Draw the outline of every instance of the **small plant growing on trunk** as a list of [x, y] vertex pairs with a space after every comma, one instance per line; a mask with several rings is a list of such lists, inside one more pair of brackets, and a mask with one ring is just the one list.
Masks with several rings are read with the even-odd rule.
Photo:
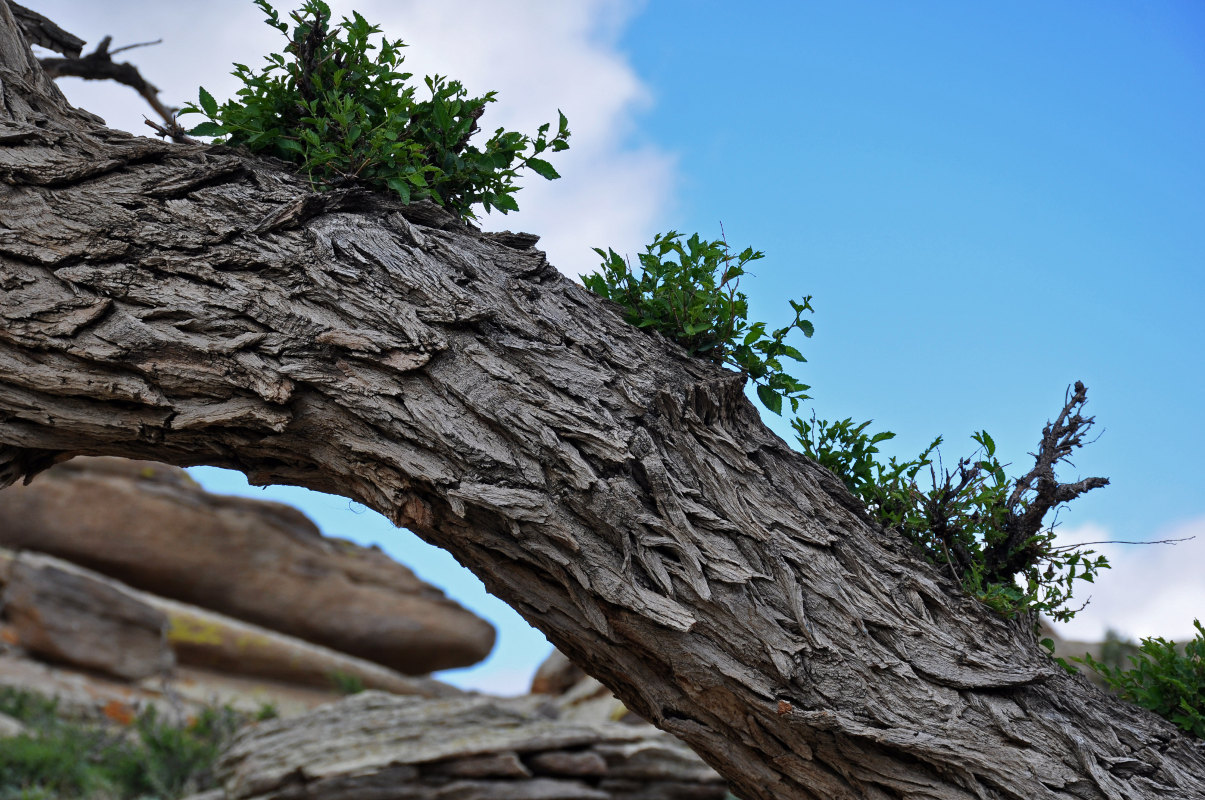
[[289, 39], [284, 52], [267, 55], [267, 64], [259, 73], [236, 63], [234, 73], [244, 84], [235, 98], [220, 105], [202, 86], [197, 104], [187, 104], [181, 113], [200, 113], [209, 118], [189, 131], [192, 135], [222, 137], [225, 143], [297, 163], [317, 189], [358, 182], [393, 191], [405, 202], [429, 198], [464, 218], [475, 218], [474, 206], [506, 212], [519, 210], [515, 198], [519, 170], [527, 168], [549, 180], [561, 177], [542, 154], [567, 150], [570, 131], [562, 113], [554, 135], [546, 122], [533, 137], [500, 128], [480, 147], [472, 142], [487, 105], [497, 99], [494, 92], [472, 98], [461, 82], [437, 75], [424, 79], [429, 99], [420, 100], [408, 81], [413, 75], [402, 71], [404, 42], [382, 37], [378, 45], [371, 39], [382, 31], [355, 12], [332, 28], [330, 7], [320, 0], [308, 0], [292, 15], [293, 29], [266, 0], [254, 0], [272, 25]]

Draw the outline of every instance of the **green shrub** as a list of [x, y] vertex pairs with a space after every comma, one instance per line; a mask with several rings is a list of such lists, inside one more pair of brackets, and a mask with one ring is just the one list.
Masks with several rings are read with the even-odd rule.
[[108, 724], [55, 718], [56, 702], [29, 691], [0, 689], [0, 710], [25, 722], [30, 729], [20, 736], [4, 740], [0, 750], [0, 800], [32, 800], [36, 798], [105, 798], [109, 800], [172, 800], [212, 787], [214, 764], [246, 719], [229, 707], [204, 709], [192, 722], [182, 726], [164, 721], [152, 705], [139, 714], [130, 729]]
[[1119, 668], [1123, 666], [1139, 653], [1139, 646], [1128, 638], [1124, 638], [1116, 631], [1110, 628], [1106, 630], [1105, 636], [1100, 647], [1100, 663], [1110, 667]]
[[23, 723], [37, 725], [55, 719], [59, 701], [28, 690], [3, 685], [0, 689], [0, 712]]
[[598, 294], [624, 305], [628, 322], [636, 326], [655, 330], [682, 344], [690, 353], [730, 366], [754, 381], [759, 398], [768, 409], [780, 414], [784, 398], [796, 410], [809, 387], [783, 371], [782, 358], [805, 362], [803, 355], [784, 340], [793, 329], [812, 337], [813, 325], [801, 315], [812, 310], [809, 296], [799, 302], [789, 301], [796, 315], [792, 323], [767, 335], [765, 322], [747, 323], [747, 296], [737, 288], [748, 264], [765, 256], [748, 248], [732, 257], [724, 240], [703, 241], [696, 232], [684, 243], [682, 234], [672, 231], [657, 235], [639, 258], [641, 271], [634, 274], [628, 262], [613, 250], [594, 249], [603, 259], [600, 272], [583, 277], [585, 285]]
[[1021, 612], [1044, 613], [1056, 621], [1068, 621], [1082, 608], [1071, 605], [1075, 580], [1093, 583], [1098, 572], [1109, 567], [1107, 559], [1088, 548], [1056, 545], [1054, 528], [1045, 524], [1047, 513], [1091, 489], [1107, 485], [1107, 479], [1091, 478], [1072, 484], [1059, 483], [1054, 469], [1081, 445], [1094, 420], [1080, 413], [1086, 401], [1086, 388], [1077, 381], [1056, 421], [1045, 426], [1035, 457], [1035, 466], [1023, 476], [1010, 478], [996, 456], [996, 443], [985, 430], [971, 436], [978, 448], [949, 471], [933, 466], [943, 439], [938, 436], [917, 458], [906, 461], [876, 459], [878, 443], [894, 437], [893, 432], [867, 434], [868, 422], [855, 426], [849, 418], [838, 423], [793, 421], [803, 451], [839, 476], [879, 523], [910, 540], [934, 563], [942, 566], [971, 593], [1006, 617]]
[[[1056, 545], [1054, 530], [1044, 523], [1049, 512], [1087, 491], [1108, 484], [1105, 478], [1089, 478], [1070, 485], [1058, 482], [1054, 469], [1080, 447], [1094, 419], [1082, 415], [1087, 389], [1077, 381], [1057, 419], [1044, 428], [1032, 470], [1012, 479], [996, 457], [996, 444], [985, 430], [972, 436], [978, 448], [948, 471], [940, 467], [939, 436], [913, 460], [881, 459], [879, 445], [895, 437], [893, 432], [869, 433], [870, 421], [857, 424], [850, 418], [837, 422], [795, 417], [791, 422], [803, 451], [839, 477], [879, 524], [902, 535], [982, 601], [1003, 615], [1043, 612], [1059, 622], [1072, 618], [1078, 610], [1070, 604], [1075, 580], [1091, 582], [1108, 561], [1090, 550]], [[765, 255], [750, 248], [733, 257], [723, 240], [707, 241], [673, 232], [658, 235], [639, 257], [639, 270], [613, 250], [594, 249], [603, 259], [599, 272], [583, 277], [587, 288], [622, 305], [629, 323], [658, 331], [683, 345], [692, 354], [731, 367], [753, 381], [762, 404], [779, 414], [786, 399], [796, 413], [809, 387], [784, 370], [783, 359], [805, 362], [803, 355], [784, 340], [794, 329], [811, 338], [814, 326], [801, 315], [812, 311], [811, 298], [790, 302], [795, 320], [767, 335], [766, 322], [747, 322], [747, 296], [737, 288], [747, 265]]]
[[428, 198], [469, 219], [475, 205], [507, 212], [519, 209], [515, 200], [517, 171], [525, 167], [550, 180], [560, 176], [542, 154], [568, 149], [568, 120], [560, 113], [557, 132], [550, 136], [550, 124], [541, 125], [534, 137], [498, 128], [480, 149], [471, 142], [487, 104], [496, 101], [495, 92], [472, 98], [460, 82], [436, 75], [424, 79], [431, 99], [419, 100], [408, 82], [413, 74], [401, 71], [403, 41], [382, 38], [378, 47], [369, 39], [381, 31], [355, 12], [332, 29], [330, 7], [320, 0], [308, 0], [292, 15], [293, 32], [267, 0], [253, 0], [268, 16], [266, 21], [289, 39], [283, 54], [271, 53], [260, 73], [238, 63], [233, 74], [244, 83], [234, 99], [220, 105], [203, 87], [199, 91], [199, 105], [187, 104], [181, 113], [201, 113], [210, 119], [188, 131], [194, 135], [224, 137], [224, 142], [297, 163], [317, 189], [357, 181], [396, 192], [404, 202]]
[[97, 768], [93, 758], [104, 741], [96, 732], [76, 727], [61, 727], [39, 733], [27, 733], [0, 741], [0, 800], [15, 800], [28, 797], [81, 798], [107, 787], [108, 782], [102, 771]]
[[329, 676], [333, 687], [342, 695], [353, 695], [363, 692], [366, 688], [363, 680], [360, 676], [340, 670], [335, 670]]
[[154, 706], [148, 706], [135, 721], [136, 741], [123, 743], [110, 749], [102, 758], [101, 770], [129, 796], [137, 797], [147, 795], [164, 798], [177, 798], [209, 788], [213, 782], [213, 767], [245, 718], [229, 707], [204, 709], [194, 720], [183, 727], [162, 721]]
[[1158, 637], [1143, 639], [1136, 655], [1129, 657], [1133, 668], [1126, 670], [1095, 659], [1089, 654], [1073, 660], [1083, 663], [1095, 671], [1126, 700], [1151, 710], [1169, 720], [1191, 735], [1205, 740], [1205, 630], [1198, 619], [1193, 621], [1198, 635], [1181, 649], [1174, 642]]
[[278, 706], [272, 702], [262, 702], [253, 717], [255, 721], [260, 722], [278, 718], [279, 714]]

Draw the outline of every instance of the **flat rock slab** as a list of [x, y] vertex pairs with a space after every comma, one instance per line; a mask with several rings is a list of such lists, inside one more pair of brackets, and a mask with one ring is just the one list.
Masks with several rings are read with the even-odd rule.
[[168, 616], [135, 596], [115, 581], [45, 556], [24, 553], [14, 559], [0, 554], [7, 567], [0, 603], [8, 628], [20, 646], [44, 659], [98, 671], [128, 681], [169, 674], [176, 660], [167, 640]]
[[182, 470], [152, 462], [80, 457], [51, 468], [27, 486], [12, 486], [0, 492], [0, 546], [30, 549], [52, 554], [115, 578], [138, 589], [206, 608], [413, 675], [474, 664], [488, 655], [495, 638], [494, 628], [379, 551], [325, 536], [301, 512], [279, 503], [209, 494]]
[[591, 723], [561, 719], [555, 707], [540, 697], [497, 698], [481, 696], [430, 699], [366, 692], [292, 719], [264, 722], [241, 734], [218, 767], [225, 800], [507, 800], [721, 800], [726, 794], [725, 782], [681, 742], [647, 724]]

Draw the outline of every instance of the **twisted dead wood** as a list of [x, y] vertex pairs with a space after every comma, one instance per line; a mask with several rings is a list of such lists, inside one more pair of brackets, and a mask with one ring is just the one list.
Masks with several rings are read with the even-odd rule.
[[286, 167], [218, 147], [162, 143], [100, 128], [91, 116], [72, 110], [38, 66], [0, 0], [0, 486], [75, 454], [107, 454], [240, 469], [255, 483], [291, 483], [354, 498], [447, 550], [636, 711], [687, 742], [731, 781], [742, 798], [1197, 798], [1205, 795], [1205, 753], [1169, 724], [1052, 667], [1023, 626], [1006, 623], [950, 586], [900, 541], [875, 530], [840, 483], [764, 429], [735, 375], [692, 359], [659, 337], [625, 325], [614, 307], [557, 273], [524, 237], [482, 235], [430, 206], [403, 207], [393, 198], [354, 189], [316, 194]]

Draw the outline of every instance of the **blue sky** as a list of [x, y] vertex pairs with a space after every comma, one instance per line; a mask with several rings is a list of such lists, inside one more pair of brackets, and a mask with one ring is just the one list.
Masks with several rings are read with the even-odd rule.
[[[985, 427], [1019, 472], [1073, 380], [1084, 380], [1101, 435], [1066, 475], [1107, 475], [1113, 484], [1078, 501], [1058, 517], [1069, 540], [1199, 537], [1178, 547], [1104, 547], [1117, 566], [1092, 589], [1093, 603], [1065, 633], [1093, 639], [1110, 623], [1130, 635], [1186, 636], [1194, 616], [1205, 616], [1204, 424], [1201, 418], [1205, 376], [1205, 6], [1198, 2], [942, 2], [742, 3], [604, 0], [422, 3], [333, 3], [338, 12], [354, 7], [409, 42], [413, 69], [462, 76], [473, 90], [500, 89], [495, 122], [530, 128], [565, 108], [575, 135], [557, 182], [529, 181], [518, 217], [488, 219], [486, 226], [542, 233], [553, 262], [572, 275], [593, 265], [592, 245], [632, 252], [658, 230], [696, 231], [767, 252], [745, 284], [755, 319], [785, 321], [787, 296], [813, 295], [815, 332], [798, 375], [812, 386], [819, 417], [868, 419], [899, 434], [889, 453], [912, 455], [940, 432], [949, 462], [968, 451], [970, 433]], [[193, 97], [200, 82], [222, 97], [231, 60], [255, 64], [276, 40], [249, 2], [210, 2], [205, 16], [182, 22], [179, 10], [131, 0], [94, 7], [64, 0], [38, 6], [91, 43], [111, 32], [117, 44], [165, 35], [171, 45], [128, 53], [174, 104]], [[518, 690], [547, 646], [442, 553], [433, 553], [373, 513], [295, 489], [239, 489], [237, 477], [199, 470], [207, 487], [295, 501], [330, 534], [380, 542], [395, 556], [501, 627], [499, 651], [489, 663], [452, 679], [468, 684]], [[77, 83], [63, 86], [76, 102], [132, 130], [143, 112], [137, 98]], [[785, 422], [771, 425], [791, 441]]]

